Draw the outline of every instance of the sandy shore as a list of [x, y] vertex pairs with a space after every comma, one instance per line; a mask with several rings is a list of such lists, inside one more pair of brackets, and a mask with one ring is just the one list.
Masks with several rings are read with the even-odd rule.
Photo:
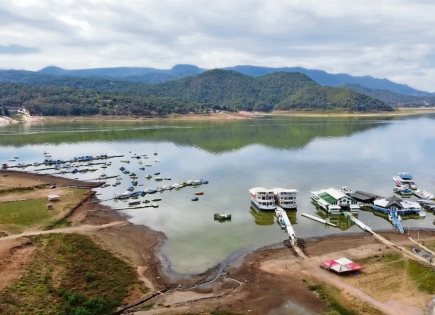
[[394, 117], [433, 114], [435, 112], [435, 107], [426, 108], [400, 108], [395, 111], [387, 112], [354, 112], [332, 111], [285, 111], [261, 112], [249, 112], [245, 111], [231, 112], [222, 112], [207, 114], [191, 114], [177, 115], [175, 114], [164, 117], [119, 116], [103, 116], [99, 115], [91, 116], [75, 116], [71, 117], [59, 116], [49, 116], [41, 118], [39, 116], [37, 122], [43, 122], [84, 121], [106, 121], [133, 122], [170, 121], [222, 121], [237, 120], [252, 119], [266, 117], [344, 117], [354, 118], [361, 117]]

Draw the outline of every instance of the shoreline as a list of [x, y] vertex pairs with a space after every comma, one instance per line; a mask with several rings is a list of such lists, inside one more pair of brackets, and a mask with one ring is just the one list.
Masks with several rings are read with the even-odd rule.
[[[357, 112], [335, 111], [283, 111], [261, 112], [249, 112], [245, 111], [231, 112], [223, 112], [207, 114], [196, 114], [192, 113], [186, 114], [172, 114], [168, 116], [143, 117], [141, 116], [104, 116], [100, 115], [88, 116], [44, 116], [34, 120], [20, 121], [14, 123], [35, 124], [50, 122], [58, 123], [65, 122], [147, 122], [170, 121], [214, 121], [219, 122], [224, 121], [245, 120], [263, 118], [283, 117], [306, 118], [371, 118], [396, 117], [417, 116], [422, 115], [435, 114], [435, 107], [414, 107], [416, 108], [401, 107], [394, 111], [382, 112]], [[5, 121], [1, 126], [6, 126], [12, 123]]]

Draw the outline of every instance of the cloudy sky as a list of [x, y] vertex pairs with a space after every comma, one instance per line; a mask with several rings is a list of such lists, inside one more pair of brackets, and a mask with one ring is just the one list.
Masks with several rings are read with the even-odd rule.
[[208, 68], [245, 64], [276, 66], [299, 66], [321, 69], [335, 73], [342, 72], [358, 75], [368, 75], [384, 77], [422, 89], [435, 91], [435, 1], [427, 0], [222, 0], [215, 1], [204, 0], [1, 0], [0, 5], [0, 69], [16, 68], [36, 70], [48, 65], [55, 65], [70, 69], [79, 68], [117, 66], [146, 66], [168, 68], [177, 63], [189, 63]]

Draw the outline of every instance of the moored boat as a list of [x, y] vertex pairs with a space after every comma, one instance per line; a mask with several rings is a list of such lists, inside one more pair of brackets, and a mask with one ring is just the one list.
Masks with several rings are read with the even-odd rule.
[[298, 190], [294, 189], [274, 188], [273, 190], [275, 197], [277, 205], [284, 209], [297, 209], [296, 198], [297, 191]]
[[260, 210], [264, 210], [269, 211], [275, 210], [276, 208], [275, 196], [273, 190], [271, 190], [261, 187], [254, 187], [249, 190], [251, 200], [252, 204]]

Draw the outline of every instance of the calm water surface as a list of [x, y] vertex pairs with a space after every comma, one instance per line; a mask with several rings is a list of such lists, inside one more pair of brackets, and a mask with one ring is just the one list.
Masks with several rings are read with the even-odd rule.
[[[295, 188], [299, 190], [298, 201], [298, 212], [290, 215], [298, 237], [320, 236], [329, 234], [360, 232], [357, 227], [340, 220], [341, 229], [326, 227], [301, 216], [302, 212], [317, 214], [315, 207], [310, 203], [309, 192], [317, 189], [346, 186], [388, 196], [392, 194], [392, 176], [401, 171], [411, 171], [416, 178], [417, 185], [435, 193], [435, 118], [428, 116], [402, 119], [285, 119], [279, 118], [223, 122], [173, 122], [133, 123], [109, 122], [95, 123], [89, 122], [51, 123], [0, 127], [0, 161], [6, 161], [14, 156], [20, 156], [19, 162], [43, 161], [43, 151], [49, 152], [54, 159], [69, 159], [77, 155], [124, 154], [124, 158], [113, 159], [109, 168], [92, 173], [65, 176], [74, 178], [93, 179], [104, 173], [109, 176], [121, 174], [119, 167], [123, 166], [139, 175], [140, 190], [182, 181], [201, 178], [209, 180], [209, 184], [196, 189], [188, 187], [178, 191], [168, 191], [141, 199], [163, 198], [159, 208], [133, 209], [124, 211], [133, 223], [146, 225], [167, 235], [168, 239], [162, 249], [177, 272], [200, 272], [240, 249], [255, 248], [284, 240], [286, 235], [274, 222], [273, 214], [263, 213], [250, 209], [248, 189], [255, 186]], [[110, 200], [117, 194], [123, 192], [130, 184], [129, 177], [124, 177], [120, 186], [97, 189], [104, 204], [118, 208], [126, 206], [126, 202]], [[393, 229], [388, 222], [367, 212], [360, 212], [359, 219], [377, 229]], [[428, 214], [425, 220], [405, 220], [404, 227], [433, 227], [434, 215]], [[213, 214], [218, 211], [232, 213], [232, 222], [220, 223], [213, 221]], [[145, 179], [146, 174], [160, 172], [162, 177], [170, 177], [171, 181], [157, 182]], [[129, 158], [134, 154], [147, 154], [151, 157], [140, 166], [137, 161]], [[205, 191], [198, 202], [190, 201], [195, 191]], [[149, 163], [153, 165], [142, 171], [138, 168]], [[158, 152], [159, 162], [155, 162], [153, 152]], [[121, 163], [126, 159], [131, 160], [129, 164]]]

